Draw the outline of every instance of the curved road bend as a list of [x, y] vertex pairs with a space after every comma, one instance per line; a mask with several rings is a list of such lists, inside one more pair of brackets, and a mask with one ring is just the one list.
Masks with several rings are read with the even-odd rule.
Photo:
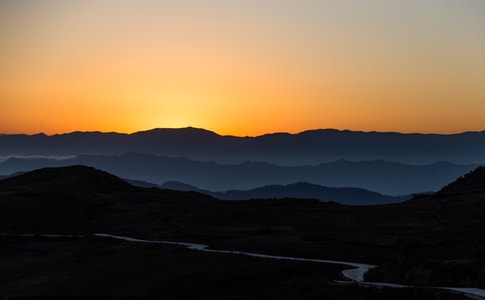
[[[361, 285], [368, 286], [390, 287], [401, 288], [414, 287], [410, 286], [390, 283], [372, 282], [364, 282], [364, 274], [370, 269], [376, 267], [375, 265], [364, 264], [344, 261], [329, 260], [302, 258], [297, 257], [279, 256], [240, 251], [222, 250], [216, 250], [208, 249], [209, 245], [194, 243], [192, 243], [169, 241], [147, 240], [124, 236], [113, 235], [102, 233], [97, 233], [93, 236], [112, 238], [131, 242], [156, 244], [177, 245], [193, 250], [216, 253], [220, 253], [244, 255], [254, 257], [273, 259], [310, 262], [346, 265], [352, 267], [351, 269], [342, 270], [342, 275], [348, 279]], [[435, 287], [433, 288], [451, 290], [476, 299], [485, 299], [485, 289], [452, 287]], [[80, 238], [85, 236], [79, 235], [66, 235], [46, 234], [42, 235], [34, 234], [19, 234], [16, 236], [31, 236], [56, 237], [65, 237], [69, 238], [78, 237]]]
[[[133, 242], [177, 245], [185, 247], [189, 249], [208, 252], [244, 255], [254, 257], [273, 259], [310, 262], [337, 264], [351, 266], [351, 269], [347, 269], [342, 271], [343, 276], [350, 280], [365, 286], [375, 286], [384, 287], [403, 288], [414, 287], [412, 286], [391, 283], [373, 282], [364, 282], [364, 274], [370, 269], [376, 267], [375, 265], [364, 264], [344, 261], [314, 259], [294, 257], [269, 255], [242, 251], [220, 250], [216, 250], [208, 249], [209, 246], [204, 244], [191, 243], [168, 241], [146, 240], [123, 236], [109, 235], [111, 234], [96, 233], [95, 236], [102, 237], [108, 237]], [[461, 293], [467, 296], [471, 296], [477, 299], [485, 299], [485, 289], [471, 288], [447, 287], [434, 287], [436, 288], [449, 290]]]

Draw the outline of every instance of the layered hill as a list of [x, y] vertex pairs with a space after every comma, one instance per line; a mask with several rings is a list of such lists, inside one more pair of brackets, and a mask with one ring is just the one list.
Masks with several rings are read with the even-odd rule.
[[317, 199], [321, 201], [334, 201], [342, 204], [355, 205], [364, 205], [385, 204], [401, 202], [409, 197], [396, 197], [385, 195], [359, 188], [335, 188], [317, 185], [305, 182], [301, 182], [285, 185], [270, 185], [248, 190], [231, 190], [224, 192], [216, 192], [198, 189], [197, 187], [178, 182], [169, 181], [165, 183], [160, 187], [170, 189], [188, 191], [196, 191], [224, 200], [268, 199], [281, 198], [290, 198]]
[[286, 185], [298, 182], [308, 182], [314, 184], [331, 187], [352, 187], [365, 189], [387, 195], [397, 196], [425, 192], [436, 191], [459, 176], [474, 169], [477, 165], [460, 165], [443, 162], [426, 165], [410, 165], [380, 160], [358, 162], [342, 160], [310, 166], [295, 166], [291, 167], [276, 165], [264, 162], [247, 162], [239, 164], [222, 164], [211, 162], [202, 162], [180, 157], [170, 157], [136, 153], [126, 153], [121, 155], [81, 155], [63, 160], [32, 158], [11, 158], [0, 164], [0, 174], [8, 175], [15, 172], [31, 170], [46, 167], [55, 167], [73, 165], [86, 165], [101, 169], [124, 178], [139, 180], [160, 184], [167, 181], [179, 181], [208, 191], [248, 190], [268, 185]]

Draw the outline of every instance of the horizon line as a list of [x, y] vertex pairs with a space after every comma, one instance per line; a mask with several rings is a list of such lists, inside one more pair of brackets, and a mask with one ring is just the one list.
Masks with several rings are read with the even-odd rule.
[[392, 134], [415, 135], [456, 135], [470, 133], [478, 133], [485, 132], [485, 130], [470, 130], [447, 133], [425, 132], [411, 132], [389, 131], [384, 131], [372, 130], [368, 131], [362, 130], [342, 129], [332, 128], [320, 128], [308, 129], [301, 131], [289, 132], [291, 131], [278, 131], [265, 133], [258, 135], [245, 135], [221, 134], [213, 130], [200, 127], [188, 126], [183, 127], [156, 127], [144, 130], [139, 130], [131, 132], [112, 131], [90, 130], [77, 130], [61, 133], [57, 133], [47, 134], [43, 132], [34, 133], [30, 134], [26, 133], [0, 133], [0, 135], [22, 135], [33, 136], [37, 135], [52, 136], [66, 135], [78, 133], [90, 133], [113, 134], [117, 134], [132, 135], [140, 133], [158, 130], [184, 130], [191, 129], [209, 132], [220, 136], [246, 138], [254, 138], [269, 135], [281, 134], [296, 135], [301, 134], [306, 132], [321, 131], [355, 132], [356, 133], [373, 133]]

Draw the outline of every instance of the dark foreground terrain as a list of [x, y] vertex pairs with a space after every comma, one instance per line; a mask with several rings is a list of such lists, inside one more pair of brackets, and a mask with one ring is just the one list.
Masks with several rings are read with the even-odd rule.
[[[299, 199], [273, 199], [229, 202], [219, 201], [199, 193], [140, 188], [134, 187], [114, 176], [92, 168], [77, 166], [64, 168], [43, 169], [0, 181], [0, 277], [0, 296], [129, 296], [206, 299], [460, 299], [464, 296], [441, 290], [422, 288], [406, 289], [363, 287], [356, 284], [340, 285], [333, 281], [342, 279], [339, 274], [344, 266], [273, 260], [187, 250], [181, 247], [133, 243], [91, 236], [98, 232], [150, 239], [206, 243], [217, 249], [243, 250], [276, 255], [343, 260], [380, 265], [366, 274], [366, 280], [402, 283], [420, 286], [453, 286], [485, 288], [485, 191], [467, 185], [466, 175], [459, 185], [432, 196], [423, 196], [404, 203], [379, 206], [357, 207]], [[24, 234], [82, 234], [85, 238], [57, 238], [18, 236]]]
[[451, 299], [466, 299], [466, 297], [441, 290], [426, 289], [364, 288], [356, 284], [342, 285], [333, 282], [344, 267], [337, 265], [281, 261], [226, 254], [218, 254], [193, 251], [174, 246], [165, 246], [133, 243], [101, 238], [72, 239], [31, 237], [13, 238], [1, 237], [0, 260], [0, 294], [20, 298], [35, 295], [45, 298], [73, 296], [118, 298], [133, 297], [144, 299], [154, 298], [177, 299]]

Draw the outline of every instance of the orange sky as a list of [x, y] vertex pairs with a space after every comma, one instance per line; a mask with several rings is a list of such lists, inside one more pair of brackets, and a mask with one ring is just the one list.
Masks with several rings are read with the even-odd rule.
[[295, 132], [318, 128], [388, 131], [450, 133], [485, 129], [485, 17], [485, 1], [417, 0], [345, 0], [339, 1], [293, 0], [203, 0], [158, 1], [152, 0], [91, 0], [75, 1], [53, 0], [1, 0], [0, 6], [0, 133], [59, 133], [75, 131], [115, 131], [127, 133], [159, 127], [202, 127], [222, 134], [255, 135], [278, 131]]

